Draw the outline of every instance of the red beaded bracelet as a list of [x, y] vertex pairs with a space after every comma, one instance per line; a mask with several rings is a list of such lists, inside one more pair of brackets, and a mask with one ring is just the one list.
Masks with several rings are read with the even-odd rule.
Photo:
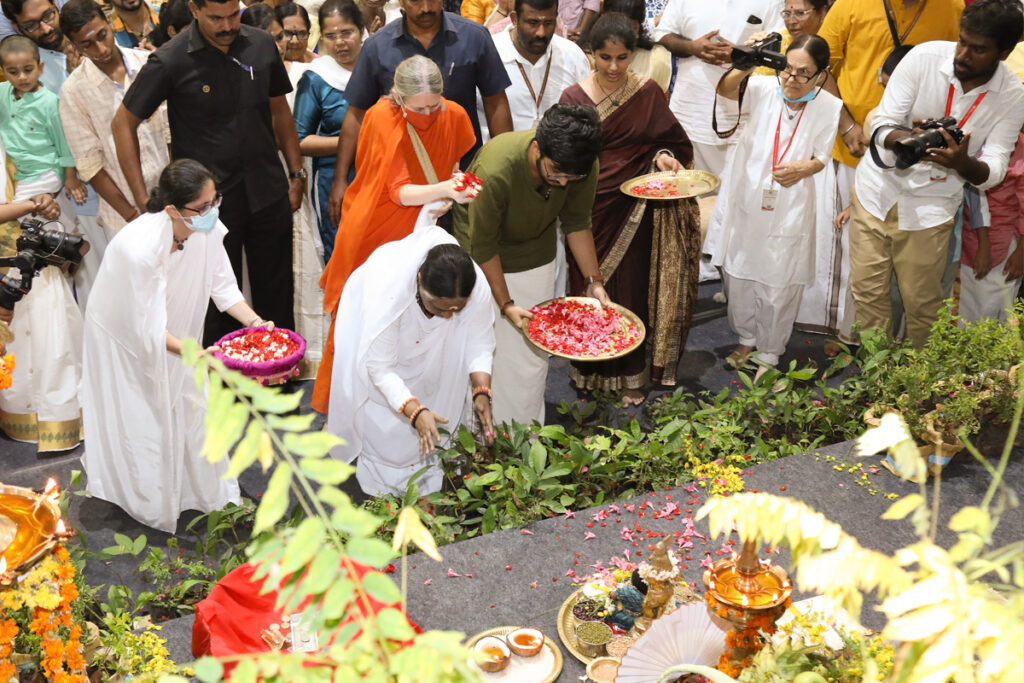
[[486, 395], [489, 400], [493, 401], [493, 395], [490, 387], [484, 386], [479, 386], [474, 389], [472, 393], [472, 398], [475, 400], [476, 397], [480, 395]]
[[426, 406], [420, 405], [414, 412], [409, 419], [410, 424], [415, 428], [417, 419], [421, 413], [427, 410]]

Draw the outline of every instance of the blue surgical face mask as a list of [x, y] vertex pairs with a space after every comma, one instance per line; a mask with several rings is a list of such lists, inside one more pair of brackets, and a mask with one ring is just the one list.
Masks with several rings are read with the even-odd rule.
[[784, 100], [791, 104], [796, 103], [808, 102], [814, 99], [817, 93], [817, 88], [813, 89], [799, 98], [794, 99], [787, 96], [782, 89], [781, 85], [777, 85], [777, 92]]
[[205, 215], [200, 215], [189, 217], [187, 225], [192, 230], [201, 233], [209, 233], [217, 224], [219, 216], [219, 207], [214, 207]]

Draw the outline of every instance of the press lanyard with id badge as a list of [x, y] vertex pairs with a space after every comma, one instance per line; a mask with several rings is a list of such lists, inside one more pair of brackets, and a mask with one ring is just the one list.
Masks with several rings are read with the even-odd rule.
[[[961, 120], [958, 122], [957, 127], [962, 131], [967, 122], [988, 93], [987, 90], [978, 95]], [[955, 90], [954, 84], [950, 82], [944, 116], [950, 116]], [[943, 182], [947, 180], [947, 175], [931, 176], [929, 179], [936, 182]]]
[[774, 174], [791, 147], [806, 108], [806, 105], [801, 111], [793, 130], [790, 139], [781, 155], [779, 155], [779, 146], [782, 112], [780, 112], [775, 134], [772, 152], [772, 163], [771, 174], [767, 186], [763, 188], [761, 207], [761, 211], [775, 211], [779, 190], [775, 187]]

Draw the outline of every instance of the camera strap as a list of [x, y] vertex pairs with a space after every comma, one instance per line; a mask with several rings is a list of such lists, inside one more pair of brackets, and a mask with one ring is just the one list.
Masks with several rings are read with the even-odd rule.
[[735, 125], [726, 131], [719, 131], [717, 123], [717, 113], [718, 87], [724, 79], [733, 69], [730, 68], [720, 79], [716, 86], [715, 91], [712, 112], [712, 126], [713, 130], [720, 139], [725, 139], [731, 137], [736, 131], [740, 125], [742, 110], [742, 104], [749, 77], [745, 77], [741, 82], [739, 86], [737, 105], [737, 117]]
[[927, 0], [921, 0], [917, 12], [903, 33], [899, 34], [896, 27], [893, 10], [890, 4], [889, 0], [883, 0], [884, 10], [895, 49], [901, 47], [915, 26], [922, 14], [927, 3]]
[[[967, 122], [988, 93], [988, 90], [978, 95], [963, 117], [958, 123], [958, 127], [962, 130]], [[945, 116], [950, 116], [952, 104], [955, 92], [954, 84], [950, 82], [945, 111]]]

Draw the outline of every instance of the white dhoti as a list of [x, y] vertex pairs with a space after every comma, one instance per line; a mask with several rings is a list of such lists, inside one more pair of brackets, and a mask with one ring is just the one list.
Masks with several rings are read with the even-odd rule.
[[973, 268], [965, 264], [960, 264], [960, 290], [959, 315], [966, 322], [976, 322], [986, 318], [992, 319], [1003, 323], [1007, 322], [1014, 303], [1014, 299], [1021, 286], [1022, 277], [1007, 282], [1003, 270], [1010, 255], [1015, 250], [1016, 240], [1008, 248], [1007, 255], [1000, 264], [994, 265], [984, 278], [976, 280], [976, 274]]
[[801, 297], [804, 287], [800, 284], [778, 287], [769, 286], [755, 281], [730, 276], [725, 279], [728, 299], [728, 318], [730, 326], [738, 336], [740, 345], [756, 347], [757, 358], [771, 365], [776, 365], [786, 349], [799, 308]]
[[[307, 341], [307, 352], [300, 369], [299, 379], [315, 379], [318, 371], [330, 324], [330, 315], [325, 312], [323, 306], [323, 291], [318, 284], [324, 268], [323, 249], [310, 192], [305, 192], [299, 210], [293, 213], [293, 250], [294, 312], [296, 331]], [[312, 178], [310, 157], [304, 157], [304, 167]]]
[[[81, 372], [82, 316], [73, 296], [69, 277], [57, 266], [46, 266], [33, 279], [31, 289], [16, 305], [11, 326], [16, 338], [6, 348], [15, 355], [16, 364], [10, 389], [0, 392], [0, 428], [14, 440], [38, 443], [39, 452], [67, 450], [76, 447], [82, 438], [81, 415], [78, 394]], [[17, 182], [14, 201], [23, 200], [54, 191], [62, 198], [61, 184], [56, 174], [51, 171], [36, 179]], [[67, 215], [62, 207], [61, 221], [43, 225], [46, 230], [74, 231], [74, 214]]]
[[[525, 340], [521, 330], [514, 327], [508, 319], [502, 316], [496, 302], [494, 327], [496, 344], [492, 377], [493, 403], [493, 414], [495, 423], [515, 421], [524, 424], [531, 424], [534, 420], [543, 425], [545, 417], [545, 406], [544, 399], [548, 366], [548, 355], [539, 351]], [[517, 273], [505, 273], [505, 279], [511, 298], [520, 306], [527, 309], [551, 298], [556, 275], [556, 261], [540, 267]]]

